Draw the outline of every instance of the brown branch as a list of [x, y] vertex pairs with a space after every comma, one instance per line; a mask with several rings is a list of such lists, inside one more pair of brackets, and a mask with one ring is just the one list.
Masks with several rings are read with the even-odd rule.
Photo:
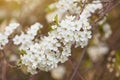
[[[120, 4], [120, 1], [119, 1], [114, 4], [110, 2], [114, 1], [115, 0], [111, 0], [108, 4], [108, 7], [107, 5], [105, 11], [101, 12], [104, 13], [96, 20], [95, 21], [92, 25], [94, 27], [98, 24], [98, 22], [102, 20], [106, 15], [107, 14], [114, 8]], [[94, 29], [95, 28], [93, 28], [93, 29]]]
[[[108, 5], [103, 13], [100, 17], [99, 19], [95, 20], [95, 21], [92, 25], [92, 26], [96, 26], [99, 21], [101, 21], [103, 17], [115, 7], [119, 4], [120, 4], [120, 1], [116, 2], [116, 4], [114, 4], [110, 3], [114, 0], [112, 0], [108, 2]], [[87, 47], [83, 50], [81, 57], [80, 56], [79, 61], [70, 79], [71, 80], [73, 80], [78, 70], [82, 60], [84, 57]]]
[[6, 77], [6, 73], [7, 67], [5, 59], [3, 59], [2, 62], [2, 72], [1, 76], [2, 80], [7, 80]]
[[1, 79], [4, 80], [8, 80], [6, 78], [6, 74], [7, 66], [5, 58], [3, 51], [1, 51], [3, 58], [2, 56], [1, 68], [2, 66], [1, 70], [2, 68]]
[[[72, 70], [74, 70], [75, 66], [75, 62], [74, 64], [73, 61], [70, 59], [68, 60], [71, 66], [72, 66]], [[81, 80], [85, 80], [82, 76], [79, 71], [77, 71], [78, 75], [78, 76], [80, 79]]]
[[77, 72], [82, 61], [84, 57], [87, 47], [85, 47], [82, 52], [77, 65], [70, 79], [70, 80], [74, 80], [74, 78]]
[[17, 66], [11, 65], [7, 59], [6, 54], [5, 56], [5, 51], [3, 50], [1, 51], [3, 55], [4, 60], [5, 59], [7, 66], [11, 67], [12, 68], [18, 68], [20, 66]]

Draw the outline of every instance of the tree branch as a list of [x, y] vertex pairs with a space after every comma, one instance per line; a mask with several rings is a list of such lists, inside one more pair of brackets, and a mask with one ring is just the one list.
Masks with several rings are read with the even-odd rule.
[[84, 57], [85, 53], [87, 49], [87, 47], [85, 47], [82, 52], [77, 65], [70, 79], [70, 80], [74, 80], [74, 78], [77, 72], [82, 61]]

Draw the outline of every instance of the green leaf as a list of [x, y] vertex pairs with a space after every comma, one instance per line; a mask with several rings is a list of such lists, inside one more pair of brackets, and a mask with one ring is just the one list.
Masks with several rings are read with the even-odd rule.
[[22, 64], [22, 61], [20, 59], [17, 63], [18, 66]]
[[54, 21], [56, 25], [59, 25], [59, 19], [57, 14], [54, 18]]
[[26, 51], [22, 50], [19, 51], [21, 55], [27, 54], [26, 53]]
[[54, 7], [47, 6], [45, 9], [46, 12], [48, 13], [52, 12], [56, 10], [56, 8]]
[[51, 32], [52, 30], [52, 26], [49, 26], [48, 28]]

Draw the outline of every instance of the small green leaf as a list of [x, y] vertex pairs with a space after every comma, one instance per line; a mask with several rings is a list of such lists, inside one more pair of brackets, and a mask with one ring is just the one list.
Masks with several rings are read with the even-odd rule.
[[56, 25], [60, 25], [58, 24], [59, 22], [58, 16], [57, 14], [54, 18], [54, 21]]
[[46, 12], [49, 13], [55, 11], [57, 9], [55, 7], [47, 6], [45, 9]]
[[21, 55], [27, 54], [26, 53], [26, 51], [22, 50], [19, 51]]
[[52, 30], [52, 26], [50, 26], [47, 28], [51, 31]]
[[22, 64], [22, 61], [20, 59], [17, 63], [18, 66]]

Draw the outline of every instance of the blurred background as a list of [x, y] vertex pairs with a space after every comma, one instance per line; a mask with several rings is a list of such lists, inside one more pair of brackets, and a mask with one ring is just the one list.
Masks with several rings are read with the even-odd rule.
[[[80, 75], [82, 76], [82, 79], [79, 78], [77, 73], [74, 79], [75, 80], [120, 80], [120, 5], [118, 5], [118, 6], [111, 10], [111, 11], [99, 24], [92, 40], [91, 40], [88, 48], [85, 55], [79, 68]], [[48, 9], [47, 9], [50, 4], [56, 1], [57, 0], [0, 0], [0, 32], [2, 33], [4, 30], [5, 26], [9, 24], [11, 22], [19, 22], [21, 25], [20, 29], [16, 32], [19, 32], [19, 30], [23, 30], [27, 29], [30, 25], [35, 23], [36, 22], [40, 22], [44, 27], [43, 31], [42, 29], [42, 34], [45, 35], [49, 31], [49, 27], [51, 23], [49, 23], [50, 17], [48, 17], [50, 13], [48, 13]], [[40, 71], [38, 74], [34, 75], [27, 74], [24, 70], [23, 68], [21, 71], [21, 69], [14, 67], [10, 67], [2, 58], [2, 54], [0, 54], [0, 80], [2, 80], [2, 76], [4, 75], [5, 76], [5, 80], [69, 80], [69, 79], [73, 72], [81, 54], [82, 50], [79, 46], [78, 48], [72, 48], [72, 55], [68, 61], [64, 64], [60, 64], [60, 66], [56, 69], [53, 70], [49, 72], [46, 72]], [[6, 46], [5, 49], [6, 58], [10, 64], [14, 66], [19, 58], [19, 55], [17, 49], [16, 51], [16, 46], [11, 45], [12, 43], [12, 42]]]

